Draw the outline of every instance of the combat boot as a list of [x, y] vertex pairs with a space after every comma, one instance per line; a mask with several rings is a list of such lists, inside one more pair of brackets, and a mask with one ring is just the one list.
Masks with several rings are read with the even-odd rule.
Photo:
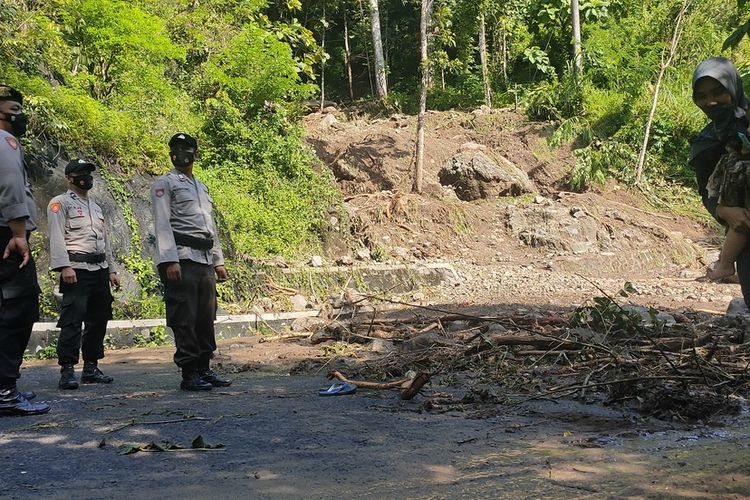
[[45, 403], [32, 403], [13, 387], [12, 388], [0, 389], [0, 416], [24, 416], [37, 415], [46, 413], [50, 410], [50, 406]]
[[78, 388], [79, 386], [78, 382], [75, 377], [74, 369], [74, 365], [71, 364], [67, 365], [62, 365], [60, 372], [61, 374], [58, 386], [60, 389], [67, 390], [73, 390]]
[[199, 371], [193, 368], [182, 368], [182, 381], [180, 387], [182, 390], [191, 391], [207, 391], [212, 389], [212, 385], [201, 378]]
[[213, 387], [228, 387], [233, 383], [229, 380], [220, 378], [214, 371], [209, 368], [204, 368], [199, 370], [199, 374], [202, 380], [208, 383]]
[[81, 378], [81, 383], [110, 383], [113, 381], [113, 377], [104, 374], [98, 367], [98, 363], [95, 361], [84, 361], [84, 365]]

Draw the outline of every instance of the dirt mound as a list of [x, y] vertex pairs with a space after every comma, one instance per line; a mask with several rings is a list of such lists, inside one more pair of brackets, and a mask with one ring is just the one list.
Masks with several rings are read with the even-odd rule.
[[[575, 162], [568, 147], [551, 150], [547, 140], [553, 129], [550, 124], [530, 122], [518, 113], [509, 110], [471, 112], [428, 112], [425, 151], [424, 194], [411, 194], [416, 118], [401, 115], [367, 120], [346, 113], [310, 114], [305, 119], [309, 142], [323, 163], [331, 168], [344, 195], [353, 233], [376, 260], [412, 261], [422, 259], [440, 259], [480, 265], [543, 262], [543, 266], [571, 272], [584, 271], [593, 276], [627, 272], [646, 273], [678, 267], [701, 268], [702, 251], [692, 241], [705, 237], [705, 228], [690, 219], [652, 212], [640, 196], [612, 182], [600, 193], [570, 194], [565, 183]], [[446, 175], [446, 168], [464, 158], [461, 169], [471, 171], [468, 182]], [[484, 175], [487, 165], [500, 169], [518, 168], [519, 175]], [[474, 161], [479, 155], [488, 162]]]

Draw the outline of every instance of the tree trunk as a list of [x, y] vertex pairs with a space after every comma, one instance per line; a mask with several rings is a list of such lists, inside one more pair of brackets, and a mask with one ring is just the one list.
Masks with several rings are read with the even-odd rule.
[[[374, 95], [374, 89], [372, 77], [371, 61], [370, 56], [368, 43], [365, 41], [364, 46], [365, 44], [365, 51], [368, 77], [370, 89], [370, 95]], [[365, 17], [362, 0], [358, 0], [360, 15], [361, 19], [364, 19]]]
[[507, 70], [507, 44], [506, 31], [503, 27], [502, 34], [502, 50], [501, 48], [502, 56], [502, 66], [503, 80], [507, 88], [508, 77]]
[[322, 114], [322, 111], [325, 106], [325, 53], [326, 31], [326, 4], [325, 0], [323, 2], [323, 16], [322, 39], [321, 48], [323, 53], [323, 57], [321, 61], [321, 82], [320, 105], [320, 111]]
[[420, 35], [421, 61], [421, 77], [420, 100], [420, 108], [418, 117], [417, 130], [416, 163], [413, 191], [422, 193], [424, 154], [424, 149], [425, 121], [427, 94], [430, 72], [428, 54], [428, 28], [430, 21], [433, 0], [422, 0], [421, 9]]
[[349, 44], [348, 25], [346, 10], [344, 10], [344, 56], [346, 69], [347, 73], [348, 83], [348, 87], [350, 99], [352, 101], [354, 100], [353, 87], [353, 82], [351, 60], [351, 53]]
[[492, 108], [492, 93], [489, 75], [486, 40], [486, 31], [485, 18], [484, 14], [480, 14], [479, 41], [479, 50], [482, 69], [482, 73], [484, 88], [485, 103], [488, 107]]
[[664, 75], [674, 56], [677, 50], [678, 44], [682, 34], [682, 22], [685, 14], [689, 6], [690, 0], [684, 0], [683, 4], [675, 19], [675, 27], [672, 36], [668, 55], [662, 54], [662, 59], [659, 72], [655, 86], [654, 95], [652, 101], [652, 105], [647, 120], [644, 134], [644, 138], [638, 161], [636, 168], [635, 179], [636, 184], [640, 183], [645, 162], [651, 128], [657, 107], [659, 94]]
[[580, 17], [579, 0], [571, 0], [572, 23], [573, 35], [573, 53], [574, 65], [577, 77], [581, 77], [583, 73], [582, 46], [581, 45]]
[[384, 59], [380, 25], [380, 20], [378, 0], [369, 0], [371, 19], [371, 27], [375, 60], [375, 75], [377, 94], [378, 98], [382, 100], [387, 97], [387, 76], [385, 63]]

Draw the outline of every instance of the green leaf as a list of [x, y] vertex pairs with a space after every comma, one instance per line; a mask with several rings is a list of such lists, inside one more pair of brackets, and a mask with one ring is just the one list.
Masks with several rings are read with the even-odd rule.
[[725, 50], [729, 48], [735, 48], [739, 43], [743, 37], [747, 35], [750, 30], [750, 21], [748, 21], [732, 33], [725, 41], [722, 47], [722, 50]]
[[141, 450], [141, 446], [133, 444], [122, 444], [117, 449], [117, 453], [120, 455], [126, 455], [135, 453]]
[[224, 448], [224, 444], [217, 444], [213, 445], [205, 443], [204, 439], [203, 439], [202, 435], [197, 435], [199, 436], [195, 437], [191, 444], [191, 449], [217, 449]]

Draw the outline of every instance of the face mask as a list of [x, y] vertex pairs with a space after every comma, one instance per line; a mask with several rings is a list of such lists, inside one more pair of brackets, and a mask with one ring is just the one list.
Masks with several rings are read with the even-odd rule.
[[72, 184], [81, 189], [86, 191], [90, 190], [93, 186], [93, 176], [89, 174], [86, 174], [72, 177]]
[[172, 152], [170, 156], [172, 163], [175, 167], [179, 169], [183, 169], [189, 167], [194, 161], [195, 157], [195, 153], [185, 152], [180, 151], [176, 152]]
[[734, 116], [734, 112], [735, 106], [731, 104], [723, 104], [721, 105], [713, 106], [704, 110], [704, 112], [712, 122], [719, 124], [730, 121]]
[[12, 113], [5, 113], [5, 121], [11, 123], [12, 132], [14, 136], [19, 137], [23, 136], [26, 132], [27, 128], [28, 120], [27, 116], [23, 113], [14, 114]]

